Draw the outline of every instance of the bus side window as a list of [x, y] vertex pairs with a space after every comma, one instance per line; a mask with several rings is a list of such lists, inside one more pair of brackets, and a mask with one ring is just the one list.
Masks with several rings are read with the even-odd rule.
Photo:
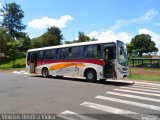
[[77, 59], [82, 58], [83, 52], [83, 47], [81, 46], [77, 47], [75, 47], [69, 48], [69, 58]]
[[61, 49], [57, 49], [56, 59], [57, 57], [57, 59], [61, 59], [61, 53], [62, 55]]
[[69, 51], [68, 58], [72, 58], [73, 57], [72, 52], [72, 47], [70, 47], [68, 53]]
[[45, 59], [51, 59], [51, 50], [46, 50], [45, 53]]
[[100, 58], [101, 56], [101, 45], [95, 45], [97, 46], [96, 51], [96, 58]]
[[84, 58], [99, 58], [100, 57], [100, 53], [101, 49], [100, 51], [100, 45], [88, 45], [90, 46], [85, 46], [84, 53]]
[[62, 51], [62, 59], [67, 59], [68, 57], [68, 50], [69, 52], [68, 48], [63, 48]]
[[84, 58], [90, 58], [89, 50], [89, 46], [84, 46]]
[[38, 58], [39, 60], [43, 60], [44, 58], [45, 53], [44, 55], [45, 52], [44, 51], [39, 51], [38, 54]]
[[64, 48], [65, 59], [68, 59], [69, 57], [69, 48]]
[[58, 49], [57, 55], [57, 59], [66, 59], [67, 58], [67, 54], [66, 50], [68, 49], [65, 48], [60, 48], [62, 49]]
[[52, 50], [51, 54], [52, 58], [53, 59], [57, 59], [56, 55], [57, 51], [57, 49], [53, 49], [55, 50]]

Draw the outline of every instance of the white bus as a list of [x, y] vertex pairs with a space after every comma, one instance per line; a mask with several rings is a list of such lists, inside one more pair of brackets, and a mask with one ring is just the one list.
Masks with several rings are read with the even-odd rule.
[[96, 80], [107, 79], [120, 79], [127, 76], [128, 74], [128, 63], [127, 50], [126, 45], [121, 41], [117, 40], [113, 42], [94, 41], [88, 42], [87, 42], [62, 45], [47, 47], [32, 49], [31, 49], [27, 51], [26, 60], [26, 69], [31, 73], [40, 74], [44, 77], [47, 77], [51, 75], [59, 76], [63, 76], [78, 77], [86, 78], [88, 81], [95, 82]]

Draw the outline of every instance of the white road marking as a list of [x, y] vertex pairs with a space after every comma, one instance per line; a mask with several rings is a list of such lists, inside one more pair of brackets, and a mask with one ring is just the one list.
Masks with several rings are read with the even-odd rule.
[[88, 101], [81, 103], [80, 105], [91, 108], [103, 111], [113, 114], [115, 114], [125, 116], [127, 117], [136, 119], [141, 120], [142, 116], [142, 114], [130, 111], [117, 108], [116, 108], [109, 106], [98, 104], [90, 102], [86, 102]]
[[140, 86], [151, 87], [155, 87], [153, 88], [157, 87], [155, 88], [160, 88], [160, 86], [151, 85], [145, 84], [135, 84], [132, 86]]
[[125, 92], [134, 93], [146, 95], [156, 96], [160, 96], [160, 94], [150, 93], [146, 92], [142, 92], [130, 90], [120, 89], [115, 89], [113, 90]]
[[160, 102], [160, 99], [157, 99], [145, 97], [134, 95], [126, 94], [114, 92], [105, 92], [108, 94], [120, 96], [132, 98], [144, 100], [156, 102]]
[[153, 92], [160, 93], [160, 91], [156, 90], [151, 90], [138, 88], [126, 87], [120, 87], [124, 89], [139, 90], [142, 91]]
[[144, 86], [144, 84], [148, 85], [159, 86], [160, 88], [160, 84], [156, 83], [158, 84], [155, 83], [151, 83], [143, 82], [135, 82], [135, 86], [137, 84], [143, 84]]
[[154, 110], [160, 111], [160, 107], [158, 106], [152, 105], [141, 103], [130, 101], [120, 99], [114, 98], [103, 96], [97, 96], [94, 98], [98, 98], [99, 99], [111, 101], [121, 103], [131, 105], [141, 107]]
[[153, 86], [155, 87], [147, 86], [135, 85], [130, 87], [135, 88], [145, 88], [153, 90], [153, 89], [158, 90], [160, 90], [160, 89], [159, 85], [158, 87]]
[[107, 79], [106, 82], [108, 81], [111, 82], [115, 82], [128, 83], [133, 84], [134, 82], [135, 81], [127, 80], [117, 80]]
[[82, 115], [79, 114], [68, 110], [65, 111], [57, 115], [58, 117], [68, 120], [97, 120], [93, 118], [92, 118]]
[[80, 105], [87, 107], [93, 108], [99, 110], [107, 112], [114, 114], [138, 114], [138, 113], [130, 111], [125, 110], [112, 107], [103, 105], [90, 102], [86, 102], [88, 101], [81, 103]]

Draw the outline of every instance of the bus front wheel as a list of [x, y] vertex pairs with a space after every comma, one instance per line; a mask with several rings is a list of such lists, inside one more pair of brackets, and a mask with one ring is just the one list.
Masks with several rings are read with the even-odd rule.
[[95, 71], [95, 70], [90, 69], [86, 71], [85, 76], [87, 81], [90, 82], [96, 82], [97, 80], [97, 75]]
[[42, 77], [46, 78], [49, 77], [49, 72], [47, 68], [43, 68], [42, 71]]

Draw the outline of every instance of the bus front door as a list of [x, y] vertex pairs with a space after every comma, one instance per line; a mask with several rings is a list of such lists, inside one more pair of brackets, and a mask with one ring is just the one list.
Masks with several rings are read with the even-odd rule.
[[36, 54], [31, 54], [30, 65], [30, 73], [35, 73], [35, 72], [36, 68], [35, 70], [37, 62], [37, 58]]
[[103, 72], [104, 78], [114, 79], [115, 76], [114, 75], [115, 66], [114, 65], [115, 58], [114, 57], [115, 53], [114, 50], [114, 46], [112, 45], [108, 45], [104, 47], [104, 60], [105, 66], [104, 64]]

